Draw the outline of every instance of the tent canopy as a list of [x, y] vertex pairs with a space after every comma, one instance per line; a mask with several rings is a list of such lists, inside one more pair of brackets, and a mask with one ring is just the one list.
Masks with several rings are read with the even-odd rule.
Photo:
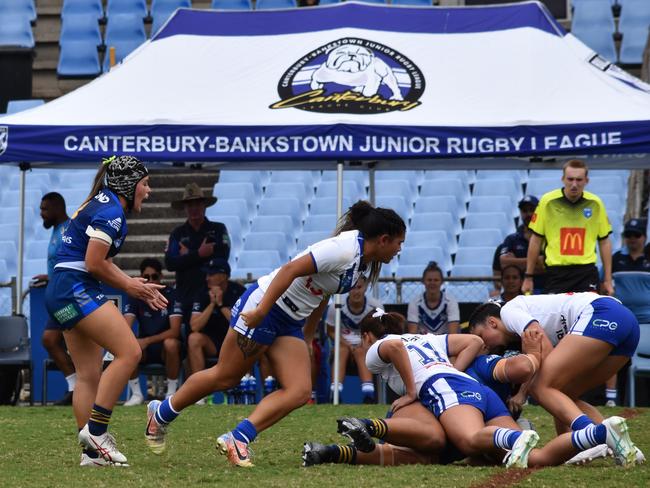
[[594, 156], [618, 154], [626, 161], [645, 160], [637, 154], [650, 152], [650, 86], [618, 69], [565, 31], [539, 2], [483, 7], [426, 8], [370, 5], [350, 2], [325, 7], [270, 11], [231, 12], [178, 9], [161, 30], [111, 71], [71, 93], [35, 109], [0, 118], [0, 161], [96, 162], [102, 155], [133, 154], [147, 161], [251, 161], [270, 162], [310, 160], [322, 165], [339, 160], [397, 160], [401, 168], [409, 162], [471, 158], [493, 158], [576, 155]]

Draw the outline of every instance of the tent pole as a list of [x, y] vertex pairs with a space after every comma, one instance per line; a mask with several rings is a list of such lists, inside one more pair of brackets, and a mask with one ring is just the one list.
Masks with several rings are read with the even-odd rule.
[[376, 205], [375, 182], [375, 163], [371, 163], [368, 165], [369, 169], [369, 199], [370, 203], [374, 206]]
[[17, 298], [16, 309], [16, 314], [21, 315], [23, 312], [22, 294], [23, 276], [23, 265], [24, 243], [24, 231], [25, 225], [24, 221], [25, 211], [25, 197], [26, 171], [30, 169], [30, 164], [24, 162], [19, 164], [20, 172], [19, 209], [19, 225], [17, 267], [16, 294]]
[[[339, 365], [340, 351], [341, 319], [341, 310], [342, 306], [340, 293], [334, 296], [335, 316], [334, 363], [333, 379], [332, 383], [333, 387], [333, 404], [338, 405], [340, 400], [339, 395]], [[343, 161], [337, 161], [337, 220], [340, 219], [343, 213], [343, 170], [344, 168]]]

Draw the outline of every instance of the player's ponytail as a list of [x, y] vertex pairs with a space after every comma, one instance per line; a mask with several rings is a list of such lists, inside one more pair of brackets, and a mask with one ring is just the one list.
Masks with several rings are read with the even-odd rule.
[[93, 180], [93, 184], [91, 190], [89, 194], [83, 202], [80, 207], [84, 206], [88, 202], [101, 190], [104, 188], [104, 183], [106, 171], [108, 166], [107, 162], [110, 162], [110, 159], [104, 159], [97, 172]]
[[[350, 207], [346, 213], [342, 216], [337, 225], [334, 235], [337, 235], [344, 231], [359, 230], [365, 239], [372, 239], [380, 236], [386, 234], [392, 237], [404, 235], [406, 230], [406, 226], [403, 220], [394, 210], [385, 208], [376, 208], [366, 201], [360, 200]], [[381, 266], [381, 262], [373, 262], [371, 266], [370, 281], [373, 285], [379, 277]]]
[[395, 312], [383, 313], [383, 310], [382, 313], [372, 312], [362, 319], [359, 327], [362, 334], [365, 333], [371, 333], [378, 339], [388, 334], [393, 334], [400, 335], [404, 333], [405, 329], [406, 320], [403, 315]]

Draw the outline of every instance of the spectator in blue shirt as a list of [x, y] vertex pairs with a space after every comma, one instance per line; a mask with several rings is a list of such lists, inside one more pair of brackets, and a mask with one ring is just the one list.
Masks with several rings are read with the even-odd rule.
[[[166, 372], [166, 383], [167, 387], [166, 398], [174, 394], [178, 386], [178, 378], [180, 367], [180, 354], [181, 350], [180, 333], [182, 318], [182, 313], [179, 303], [175, 300], [173, 288], [168, 287], [159, 290], [167, 300], [167, 307], [160, 310], [154, 310], [144, 301], [130, 297], [124, 309], [124, 316], [131, 327], [137, 319], [138, 325], [137, 339], [143, 352], [140, 364], [164, 364]], [[140, 276], [148, 282], [160, 284], [163, 276], [162, 271], [162, 263], [155, 258], [145, 258], [140, 265]], [[125, 402], [123, 406], [134, 406], [144, 403], [144, 396], [140, 387], [138, 372], [136, 367], [129, 381], [129, 386], [132, 392], [131, 397]]]
[[[40, 214], [45, 229], [52, 229], [47, 251], [47, 274], [37, 275], [32, 278], [37, 284], [47, 284], [49, 278], [53, 273], [57, 252], [61, 242], [61, 237], [69, 219], [67, 214], [65, 201], [62, 195], [56, 192], [50, 192], [43, 196], [40, 205]], [[60, 328], [48, 317], [41, 340], [51, 359], [66, 378], [68, 392], [58, 401], [53, 404], [59, 406], [71, 405], [73, 392], [76, 380], [76, 375], [74, 366], [68, 354], [64, 344], [63, 334]]]

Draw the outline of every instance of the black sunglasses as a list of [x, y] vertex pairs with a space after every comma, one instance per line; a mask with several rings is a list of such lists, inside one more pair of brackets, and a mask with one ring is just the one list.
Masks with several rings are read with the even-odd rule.
[[634, 232], [628, 232], [624, 233], [624, 235], [625, 238], [639, 238], [643, 236], [643, 234]]
[[160, 279], [160, 275], [158, 273], [154, 273], [152, 274], [143, 274], [142, 277], [147, 280], [150, 281], [157, 281]]

